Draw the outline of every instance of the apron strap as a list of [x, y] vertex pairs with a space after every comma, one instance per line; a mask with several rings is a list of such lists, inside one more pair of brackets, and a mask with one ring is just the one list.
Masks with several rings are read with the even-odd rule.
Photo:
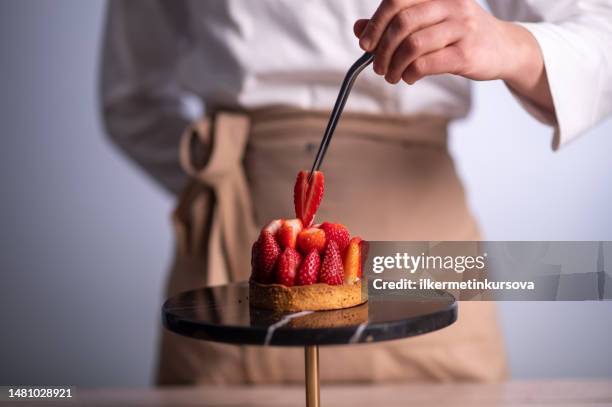
[[[215, 285], [247, 279], [250, 272], [250, 247], [257, 233], [253, 217], [253, 208], [247, 182], [243, 169], [242, 162], [249, 135], [249, 119], [246, 114], [221, 112], [216, 114], [213, 120], [205, 119], [198, 121], [183, 134], [180, 141], [179, 155], [181, 166], [193, 180], [183, 193], [173, 218], [177, 233], [178, 254], [205, 257], [207, 270], [206, 285]], [[205, 151], [209, 156], [202, 165], [198, 165], [198, 156]]]

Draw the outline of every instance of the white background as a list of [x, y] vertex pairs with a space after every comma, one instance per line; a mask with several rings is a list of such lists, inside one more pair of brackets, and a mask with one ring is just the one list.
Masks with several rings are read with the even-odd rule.
[[[169, 214], [174, 202], [131, 165], [108, 143], [101, 129], [96, 100], [98, 52], [104, 3], [100, 1], [5, 1], [0, 2], [0, 175], [0, 265], [2, 270], [0, 286], [0, 384], [69, 384], [85, 386], [136, 386], [150, 384], [160, 320], [161, 290], [172, 252]], [[550, 151], [550, 130], [540, 125], [523, 112], [501, 83], [475, 84], [475, 105], [470, 118], [453, 126], [452, 148], [468, 191], [470, 202], [488, 240], [612, 240], [612, 163], [608, 157], [612, 147], [612, 121], [605, 122], [557, 154]], [[504, 303], [499, 307], [514, 378], [612, 376], [612, 303]]]

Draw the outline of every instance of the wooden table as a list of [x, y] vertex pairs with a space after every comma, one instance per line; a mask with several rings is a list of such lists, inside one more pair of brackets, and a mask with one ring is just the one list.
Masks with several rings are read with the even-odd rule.
[[[612, 406], [612, 380], [557, 380], [553, 381], [516, 381], [499, 384], [433, 384], [332, 386], [324, 384], [321, 394], [322, 403], [332, 406], [369, 407], [377, 406], [538, 406]], [[77, 389], [77, 405], [88, 406], [190, 406], [223, 407], [255, 406], [268, 407], [294, 406], [303, 404], [303, 386], [291, 386], [215, 387], [172, 388], [164, 389], [89, 390]]]

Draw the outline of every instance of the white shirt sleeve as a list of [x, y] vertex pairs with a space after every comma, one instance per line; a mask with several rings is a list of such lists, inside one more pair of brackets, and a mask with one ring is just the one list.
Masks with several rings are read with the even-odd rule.
[[552, 146], [554, 150], [572, 140], [598, 123], [612, 113], [612, 0], [525, 0], [520, 2], [508, 0], [488, 0], [492, 10], [498, 17], [519, 23], [532, 33], [541, 48], [550, 89], [556, 113], [553, 115], [541, 109], [526, 99], [515, 93], [519, 101], [529, 113], [539, 120], [554, 127]]
[[109, 136], [124, 152], [157, 181], [170, 191], [178, 193], [184, 184], [187, 177], [180, 167], [178, 149], [181, 133], [201, 114], [197, 106], [200, 101], [180, 84], [176, 74], [181, 56], [186, 52], [187, 42], [181, 31], [185, 28], [179, 19], [185, 18], [179, 7], [166, 7], [162, 1], [133, 0], [127, 1], [111, 0], [108, 5], [104, 38], [101, 71], [101, 105], [104, 123]]

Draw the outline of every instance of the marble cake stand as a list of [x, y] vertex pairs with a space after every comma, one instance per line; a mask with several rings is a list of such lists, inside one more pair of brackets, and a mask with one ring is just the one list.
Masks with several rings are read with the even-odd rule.
[[457, 305], [453, 296], [445, 292], [435, 291], [412, 292], [408, 295], [400, 295], [370, 298], [368, 302], [359, 306], [342, 310], [318, 312], [299, 312], [285, 315], [249, 307], [248, 299], [248, 284], [244, 282], [187, 291], [166, 301], [162, 308], [163, 325], [172, 332], [196, 339], [243, 345], [298, 346], [305, 348], [305, 368], [306, 406], [311, 407], [320, 406], [319, 383], [318, 346], [323, 345], [340, 345], [376, 342], [410, 337], [445, 328], [457, 320]]

